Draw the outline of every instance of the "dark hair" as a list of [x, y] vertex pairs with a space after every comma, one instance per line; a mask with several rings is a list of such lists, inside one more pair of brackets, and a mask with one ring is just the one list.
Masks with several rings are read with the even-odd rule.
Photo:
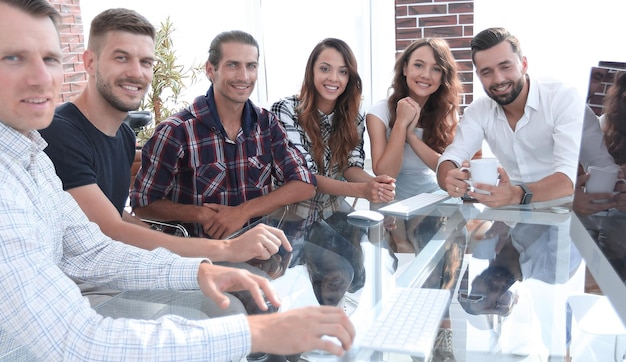
[[470, 44], [472, 61], [475, 65], [475, 56], [476, 52], [489, 49], [505, 41], [509, 42], [514, 53], [521, 59], [522, 55], [521, 47], [518, 39], [504, 28], [500, 27], [492, 27], [484, 30], [477, 34], [472, 40]]
[[46, 17], [50, 18], [53, 23], [57, 28], [60, 23], [61, 19], [59, 12], [46, 0], [0, 0], [0, 3], [3, 3], [18, 9], [35, 17]]
[[100, 49], [103, 36], [112, 31], [121, 31], [141, 35], [148, 35], [155, 41], [156, 32], [154, 26], [144, 17], [133, 10], [120, 8], [106, 10], [97, 15], [91, 22], [88, 47], [95, 52], [98, 53]]
[[413, 41], [397, 58], [394, 67], [394, 75], [391, 87], [392, 92], [388, 100], [388, 107], [391, 115], [390, 124], [392, 128], [396, 118], [396, 107], [399, 100], [409, 95], [409, 88], [403, 70], [408, 63], [413, 52], [423, 46], [428, 46], [433, 50], [435, 61], [442, 69], [442, 82], [438, 90], [429, 97], [420, 114], [419, 123], [424, 130], [423, 141], [440, 154], [452, 141], [457, 123], [460, 97], [462, 86], [457, 73], [457, 64], [446, 41], [438, 38], [424, 38]]
[[216, 69], [223, 56], [221, 44], [226, 43], [230, 43], [230, 42], [250, 45], [255, 46], [257, 50], [257, 54], [259, 54], [259, 47], [258, 43], [253, 36], [246, 32], [237, 30], [233, 30], [220, 33], [213, 39], [210, 45], [209, 52], [208, 60]]
[[[472, 283], [473, 284], [479, 281], [484, 284], [485, 289], [483, 294], [474, 295], [479, 300], [472, 300], [472, 295], [462, 296], [463, 293], [459, 292], [459, 302], [464, 310], [468, 313], [473, 315], [488, 314], [496, 314], [504, 316], [509, 316], [513, 309], [508, 306], [499, 310], [497, 306], [495, 308], [482, 301], [491, 298], [495, 298], [499, 299], [508, 295], [510, 302], [514, 300], [512, 293], [509, 289], [517, 281], [512, 272], [503, 266], [499, 266], [489, 265], [486, 269], [477, 276]], [[484, 308], [490, 308], [485, 311]]]
[[621, 165], [626, 163], [626, 71], [617, 71], [614, 75], [614, 79], [613, 83], [608, 90], [604, 100], [604, 119], [606, 123], [604, 131], [604, 138], [608, 151], [614, 159], [615, 163]]
[[[324, 173], [324, 150], [326, 146], [330, 147], [331, 154], [330, 169], [337, 165], [342, 171], [346, 166], [350, 152], [361, 142], [357, 127], [362, 90], [362, 82], [357, 70], [357, 64], [356, 59], [350, 47], [342, 40], [334, 38], [326, 38], [318, 43], [311, 52], [306, 65], [304, 78], [299, 96], [301, 103], [297, 108], [299, 122], [313, 144], [312, 155], [322, 174]], [[348, 69], [348, 83], [345, 90], [338, 98], [335, 105], [332, 128], [328, 145], [324, 144], [321, 133], [319, 115], [316, 100], [316, 91], [314, 81], [314, 67], [319, 55], [326, 49], [335, 49], [341, 54]]]
[[361, 244], [361, 239], [365, 232], [363, 228], [350, 224], [347, 219], [347, 213], [339, 211], [325, 220], [315, 222], [308, 228], [306, 236], [307, 243], [303, 246], [303, 258], [306, 262], [307, 269], [312, 280], [314, 291], [321, 305], [319, 285], [321, 281], [329, 272], [334, 270], [350, 276], [350, 284], [346, 286], [348, 292], [353, 293], [361, 289], [365, 285], [366, 271], [363, 264], [363, 250]]

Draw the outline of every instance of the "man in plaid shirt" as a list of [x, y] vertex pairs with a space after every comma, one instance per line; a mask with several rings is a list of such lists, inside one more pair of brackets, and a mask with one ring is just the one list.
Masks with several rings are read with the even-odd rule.
[[220, 34], [212, 41], [206, 66], [208, 76], [212, 83], [206, 95], [197, 97], [189, 107], [160, 123], [153, 136], [143, 148], [141, 165], [131, 195], [131, 204], [136, 214], [141, 217], [185, 223], [194, 235], [218, 238], [226, 237], [242, 227], [251, 219], [268, 214], [283, 206], [312, 198], [315, 192], [316, 179], [307, 167], [303, 156], [289, 141], [284, 129], [274, 114], [253, 104], [249, 99], [257, 80], [259, 50], [257, 42], [251, 35], [241, 31], [228, 31]]

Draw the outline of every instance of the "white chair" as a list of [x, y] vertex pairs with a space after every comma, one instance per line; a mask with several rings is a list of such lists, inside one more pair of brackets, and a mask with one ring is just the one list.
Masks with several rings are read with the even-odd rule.
[[570, 345], [571, 362], [582, 361], [588, 362], [597, 361], [623, 361], [626, 357], [626, 328], [617, 314], [606, 296], [591, 294], [577, 294], [568, 297], [567, 302], [572, 312], [572, 337]]

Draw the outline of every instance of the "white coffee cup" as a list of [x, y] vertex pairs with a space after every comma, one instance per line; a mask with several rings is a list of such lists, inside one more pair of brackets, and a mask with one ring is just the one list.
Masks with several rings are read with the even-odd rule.
[[605, 167], [589, 166], [587, 171], [590, 175], [585, 185], [585, 191], [588, 193], [613, 193], [617, 182], [626, 182], [626, 180], [618, 179], [618, 173], [619, 169], [616, 167], [611, 168]]
[[[476, 159], [470, 160], [470, 167], [461, 167], [461, 171], [469, 170], [470, 176], [470, 180], [465, 181], [472, 187], [476, 184], [497, 185], [499, 176], [497, 171], [498, 165], [497, 159], [493, 158], [483, 158], [481, 159]], [[488, 194], [485, 190], [474, 189], [475, 192], [479, 193]]]

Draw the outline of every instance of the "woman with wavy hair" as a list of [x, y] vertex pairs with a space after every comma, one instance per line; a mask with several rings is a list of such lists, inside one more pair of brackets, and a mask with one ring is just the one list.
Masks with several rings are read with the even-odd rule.
[[348, 205], [341, 202], [345, 196], [365, 198], [371, 202], [387, 202], [394, 199], [395, 179], [385, 175], [373, 177], [364, 170], [364, 152], [363, 148], [364, 116], [360, 109], [362, 89], [361, 79], [357, 71], [356, 59], [350, 47], [342, 40], [328, 37], [317, 44], [308, 58], [300, 94], [284, 98], [273, 104], [271, 109], [278, 117], [284, 126], [291, 142], [304, 154], [309, 169], [316, 175], [318, 188], [316, 196], [312, 199], [296, 204], [295, 212], [302, 217], [307, 217], [313, 214], [325, 218]]
[[425, 192], [431, 192], [439, 189], [434, 171], [439, 157], [447, 145], [452, 142], [458, 121], [459, 99], [462, 88], [457, 72], [457, 66], [446, 40], [434, 38], [430, 39], [426, 38], [413, 41], [396, 60], [390, 97], [373, 105], [366, 116], [367, 128], [371, 143], [371, 151], [373, 170], [375, 174], [386, 174], [397, 179], [397, 199], [401, 200]]
[[604, 102], [604, 113], [600, 118], [601, 125], [604, 133], [604, 140], [608, 150], [616, 164], [626, 168], [626, 71], [617, 71], [614, 76], [614, 80], [612, 85], [608, 90]]
[[[615, 164], [619, 166], [621, 170], [618, 176], [622, 180], [626, 174], [626, 71], [622, 70], [618, 70], [614, 75], [614, 79], [605, 96], [603, 114], [600, 118], [600, 123], [604, 136], [604, 140], [609, 154], [613, 157]], [[619, 180], [615, 188], [618, 193], [613, 197], [612, 201], [617, 209], [623, 213], [626, 213], [626, 184]]]

